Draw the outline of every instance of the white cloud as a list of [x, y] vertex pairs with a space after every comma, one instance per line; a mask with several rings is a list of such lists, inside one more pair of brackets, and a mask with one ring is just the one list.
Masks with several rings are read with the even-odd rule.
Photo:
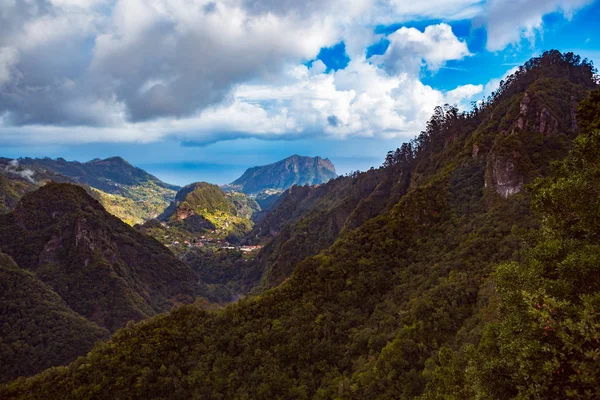
[[[150, 142], [173, 136], [184, 141], [203, 144], [221, 140], [243, 137], [276, 138], [304, 138], [317, 135], [340, 139], [351, 137], [397, 138], [402, 139], [411, 138], [420, 131], [436, 106], [445, 102], [460, 103], [481, 91], [481, 87], [470, 85], [443, 93], [421, 83], [417, 76], [406, 73], [391, 76], [376, 66], [363, 59], [351, 61], [346, 69], [326, 74], [321, 63], [315, 62], [310, 69], [305, 66], [289, 68], [280, 84], [246, 84], [238, 86], [233, 92], [232, 99], [228, 104], [209, 107], [191, 117], [179, 119], [161, 118], [157, 120], [126, 124], [121, 128], [100, 128], [78, 127], [62, 129], [36, 126], [26, 135], [31, 142], [87, 143], [97, 141], [129, 141]], [[20, 140], [27, 128], [0, 129], [0, 135], [6, 140]]]
[[0, 87], [11, 80], [15, 72], [14, 66], [18, 62], [19, 56], [17, 50], [11, 47], [4, 47], [0, 49]]
[[485, 16], [488, 34], [487, 48], [491, 51], [503, 50], [508, 44], [518, 44], [523, 38], [533, 42], [537, 32], [541, 32], [543, 28], [542, 16], [554, 12], [561, 12], [566, 18], [570, 18], [580, 8], [593, 2], [595, 0], [489, 0], [486, 5]]
[[[353, 0], [308, 1], [300, 0], [37, 0], [20, 1], [0, 0], [0, 143], [69, 143], [155, 141], [174, 136], [183, 140], [201, 143], [242, 136], [284, 138], [317, 135], [339, 138], [353, 137], [410, 137], [420, 131], [436, 105], [448, 102], [465, 107], [468, 101], [490, 91], [492, 86], [466, 85], [444, 92], [423, 84], [419, 77], [422, 66], [433, 72], [449, 61], [470, 56], [466, 43], [457, 38], [448, 24], [430, 25], [424, 31], [404, 27], [389, 35], [390, 45], [385, 54], [365, 60], [365, 49], [382, 38], [373, 32], [376, 25], [434, 18], [446, 20], [479, 17], [490, 27], [489, 48], [497, 49], [541, 29], [541, 15], [558, 9], [568, 16], [591, 0], [489, 0], [486, 5], [480, 0]], [[331, 46], [343, 40], [351, 62], [346, 69], [327, 73], [325, 63], [315, 60], [309, 69], [303, 63], [315, 58], [321, 48]]]
[[466, 43], [457, 38], [448, 24], [443, 23], [436, 25], [430, 25], [422, 32], [417, 29], [403, 27], [387, 37], [390, 43], [384, 55], [372, 57], [374, 63], [381, 64], [389, 73], [396, 74], [405, 72], [418, 74], [420, 67], [424, 65], [431, 70], [436, 70], [448, 60], [458, 60], [470, 55]]
[[454, 104], [458, 105], [462, 109], [468, 109], [470, 105], [466, 103], [473, 100], [484, 92], [484, 85], [478, 85], [466, 84], [468, 85], [461, 86], [446, 93], [445, 96], [446, 103], [450, 104]]

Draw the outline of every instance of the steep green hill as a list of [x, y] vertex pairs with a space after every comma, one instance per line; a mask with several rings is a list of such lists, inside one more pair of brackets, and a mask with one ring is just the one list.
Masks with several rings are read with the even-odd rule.
[[261, 209], [256, 201], [243, 193], [233, 192], [224, 192], [219, 186], [201, 182], [186, 186], [177, 193], [175, 200], [159, 218], [160, 221], [149, 221], [138, 227], [141, 231], [163, 243], [192, 268], [204, 282], [212, 284], [219, 293], [219, 298], [224, 301], [230, 301], [243, 292], [239, 277], [248, 266], [249, 254], [243, 254], [240, 250], [240, 245], [254, 225], [250, 218]]
[[[398, 187], [398, 200], [382, 206], [382, 199], [369, 196], [362, 212], [347, 222], [355, 229], [345, 229], [330, 247], [296, 264], [290, 277], [277, 287], [213, 313], [188, 306], [122, 330], [108, 342], [66, 368], [50, 370], [28, 380], [19, 380], [0, 391], [5, 398], [133, 398], [320, 399], [408, 399], [423, 395], [441, 398], [470, 398], [450, 389], [461, 389], [461, 360], [451, 352], [469, 344], [484, 346], [481, 357], [465, 365], [477, 371], [480, 397], [505, 399], [538, 394], [538, 398], [563, 397], [593, 398], [598, 384], [596, 327], [597, 286], [592, 274], [596, 253], [586, 253], [586, 241], [575, 258], [567, 257], [554, 268], [546, 269], [537, 261], [521, 274], [501, 275], [500, 283], [511, 282], [518, 290], [496, 285], [492, 277], [498, 263], [520, 261], [525, 239], [540, 227], [540, 218], [530, 211], [531, 195], [525, 185], [550, 172], [550, 162], [567, 156], [579, 126], [589, 126], [589, 110], [576, 118], [576, 105], [596, 87], [593, 66], [571, 54], [551, 52], [532, 60], [510, 77], [488, 101], [468, 114], [449, 106], [437, 108], [425, 131], [409, 145], [389, 154], [382, 172], [389, 171], [395, 182], [410, 173], [408, 188]], [[569, 233], [576, 239], [597, 240], [597, 203], [592, 201], [581, 215], [571, 208], [593, 197], [600, 181], [592, 161], [589, 176], [576, 161], [564, 174], [570, 185], [562, 186], [560, 177], [550, 185], [536, 183], [537, 191], [553, 205], [553, 194], [564, 200], [549, 210], [553, 229], [564, 229], [563, 219], [577, 228]], [[572, 353], [576, 356], [562, 388], [554, 379], [556, 363], [552, 357], [567, 361]], [[499, 311], [508, 316], [490, 340], [480, 340], [484, 323], [498, 318]], [[541, 296], [556, 297], [556, 303], [539, 303], [544, 313], [535, 314], [535, 307], [523, 308], [522, 298], [535, 306]], [[560, 331], [547, 313], [559, 310]], [[561, 333], [545, 341], [546, 326]], [[578, 298], [577, 291], [583, 283], [588, 297]], [[596, 154], [597, 143], [589, 141], [588, 154]], [[558, 253], [550, 247], [540, 255], [548, 258]], [[506, 331], [514, 334], [518, 341], [512, 345]], [[496, 391], [485, 390], [485, 385], [501, 387]], [[583, 217], [591, 217], [592, 224], [581, 223]], [[576, 277], [565, 282], [560, 273]], [[572, 301], [576, 308], [565, 307], [565, 300]], [[549, 279], [538, 291], [539, 279]], [[490, 360], [485, 360], [485, 349], [490, 349]], [[373, 170], [360, 175], [376, 177]], [[569, 195], [579, 201], [568, 203]]]
[[158, 242], [141, 234], [104, 210], [98, 202], [87, 195], [84, 189], [74, 185], [49, 183], [36, 191], [25, 195], [12, 213], [0, 217], [0, 249], [13, 258], [20, 268], [34, 272], [39, 279], [51, 287], [75, 311], [101, 326], [113, 331], [122, 326], [129, 320], [139, 320], [169, 309], [175, 304], [182, 302], [192, 302], [200, 290], [196, 277], [188, 267], [182, 263]]
[[295, 185], [314, 185], [324, 183], [337, 176], [334, 165], [327, 159], [323, 159], [320, 157], [307, 157], [296, 155], [292, 156], [272, 164], [250, 168], [239, 178], [228, 186], [247, 194], [254, 194], [264, 192], [267, 190], [283, 191]]
[[[260, 210], [258, 204], [247, 196], [241, 193], [232, 192], [226, 193], [218, 186], [203, 182], [191, 184], [181, 189], [177, 194], [175, 199], [158, 219], [167, 225], [159, 232], [148, 232], [161, 240], [168, 229], [181, 231], [177, 238], [191, 241], [203, 233], [211, 233], [214, 238], [224, 239], [229, 236], [242, 236], [251, 229], [252, 223], [250, 219], [254, 213]], [[162, 228], [157, 224], [147, 224], [145, 228]], [[171, 232], [170, 237], [176, 232]]]

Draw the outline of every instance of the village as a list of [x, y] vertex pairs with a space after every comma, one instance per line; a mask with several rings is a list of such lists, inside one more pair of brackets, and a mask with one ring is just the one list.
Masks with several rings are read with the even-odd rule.
[[179, 241], [175, 240], [170, 244], [166, 244], [166, 247], [174, 247], [189, 248], [193, 247], [202, 248], [217, 248], [229, 250], [236, 250], [244, 252], [250, 252], [258, 250], [263, 246], [259, 245], [234, 245], [224, 240], [220, 240], [210, 237], [201, 236], [198, 238], [190, 241], [186, 240]]
[[[215, 250], [217, 249], [234, 250], [249, 253], [261, 249], [262, 245], [240, 245], [232, 244], [224, 238], [222, 238], [224, 232], [217, 230], [212, 230], [209, 235], [201, 235], [195, 238], [174, 238], [170, 235], [164, 235], [164, 242], [166, 247], [183, 249], [196, 248], [203, 248]], [[162, 226], [168, 229], [169, 227], [163, 221]]]

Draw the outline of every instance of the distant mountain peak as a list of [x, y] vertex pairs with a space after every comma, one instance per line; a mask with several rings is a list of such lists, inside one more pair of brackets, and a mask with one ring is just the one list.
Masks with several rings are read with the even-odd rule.
[[86, 164], [96, 164], [107, 163], [120, 164], [124, 165], [131, 166], [131, 165], [128, 161], [123, 158], [119, 156], [113, 156], [105, 159], [96, 158], [87, 162]]
[[283, 191], [295, 185], [315, 185], [323, 183], [337, 177], [334, 164], [328, 159], [319, 156], [315, 157], [302, 156], [294, 153], [293, 155], [282, 160], [271, 164], [249, 168], [242, 176], [228, 186], [231, 188], [250, 194], [263, 192], [266, 190], [274, 190]]

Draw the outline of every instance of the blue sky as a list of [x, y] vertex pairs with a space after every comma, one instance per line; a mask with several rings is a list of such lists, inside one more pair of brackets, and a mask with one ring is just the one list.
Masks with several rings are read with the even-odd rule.
[[435, 105], [448, 102], [464, 106], [490, 93], [507, 72], [547, 49], [576, 52], [600, 65], [600, 30], [596, 21], [600, 13], [600, 0], [431, 0], [418, 3], [404, 0], [336, 0], [318, 5], [302, 1], [234, 0], [188, 2], [184, 0], [90, 0], [38, 0], [16, 6], [3, 2], [0, 11], [0, 157], [59, 157], [81, 161], [118, 155], [171, 183], [183, 184], [203, 180], [221, 184], [233, 181], [248, 167], [274, 162], [293, 154], [330, 157], [340, 174], [379, 165], [387, 152], [420, 132]]

